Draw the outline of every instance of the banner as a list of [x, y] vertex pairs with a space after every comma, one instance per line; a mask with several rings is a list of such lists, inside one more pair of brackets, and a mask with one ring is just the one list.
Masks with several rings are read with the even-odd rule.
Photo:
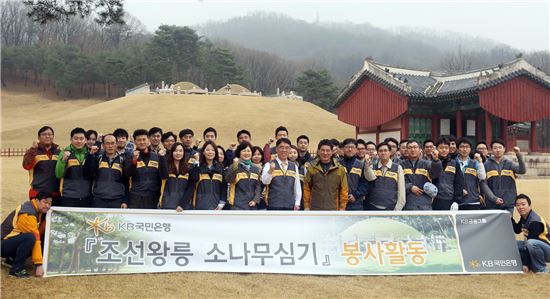
[[44, 253], [45, 276], [197, 271], [220, 272], [309, 274], [324, 275], [375, 275], [520, 273], [522, 265], [508, 212], [498, 211], [341, 212], [283, 211], [187, 211], [180, 213], [168, 210], [87, 209], [54, 207], [48, 212]]

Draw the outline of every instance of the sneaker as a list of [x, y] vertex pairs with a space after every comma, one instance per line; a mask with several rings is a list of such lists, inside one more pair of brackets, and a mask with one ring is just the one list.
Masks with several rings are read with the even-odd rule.
[[536, 274], [548, 274], [549, 272], [548, 268], [547, 270], [546, 268], [545, 270], [537, 272], [534, 273]]
[[25, 268], [16, 272], [10, 272], [10, 275], [15, 277], [18, 278], [30, 278], [30, 276]]

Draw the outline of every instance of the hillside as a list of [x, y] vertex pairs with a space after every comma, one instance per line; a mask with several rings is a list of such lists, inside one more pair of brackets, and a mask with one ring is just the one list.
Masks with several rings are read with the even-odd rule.
[[[518, 52], [508, 46], [492, 40], [454, 32], [431, 31], [424, 29], [403, 27], [393, 30], [382, 29], [367, 23], [360, 24], [346, 23], [311, 23], [284, 15], [266, 12], [256, 12], [244, 16], [231, 18], [221, 22], [211, 22], [195, 27], [200, 33], [214, 40], [225, 40], [248, 48], [267, 52], [288, 60], [312, 62], [329, 69], [338, 82], [344, 82], [360, 68], [364, 59], [369, 56], [382, 63], [422, 69], [441, 69], [448, 53], [457, 51], [459, 47], [464, 51], [477, 51], [484, 59], [479, 62], [487, 65], [496, 64], [513, 58]], [[501, 50], [495, 52], [496, 47]]]
[[337, 120], [335, 115], [307, 102], [260, 97], [183, 95], [138, 95], [120, 98], [109, 101], [89, 100], [78, 100], [66, 101], [42, 98], [40, 93], [29, 94], [3, 90], [2, 99], [2, 147], [26, 147], [31, 144], [39, 127], [48, 124], [56, 130], [56, 142], [65, 145], [69, 142], [69, 131], [78, 125], [86, 129], [94, 129], [102, 133], [112, 132], [116, 127], [124, 127], [130, 132], [137, 128], [149, 128], [155, 126], [178, 133], [182, 128], [191, 128], [200, 136], [205, 127], [212, 126], [218, 130], [218, 143], [225, 147], [236, 140], [236, 132], [240, 129], [245, 128], [252, 132], [253, 143], [263, 145], [277, 126], [284, 125], [290, 130], [290, 138], [294, 139], [301, 134], [307, 134], [315, 145], [322, 138], [336, 138], [341, 139], [354, 136], [354, 128]]

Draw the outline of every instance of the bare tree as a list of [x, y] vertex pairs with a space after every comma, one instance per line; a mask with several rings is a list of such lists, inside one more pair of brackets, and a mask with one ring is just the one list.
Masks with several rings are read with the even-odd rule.
[[530, 63], [536, 67], [537, 67], [543, 71], [547, 74], [550, 74], [550, 52], [546, 51], [534, 51], [536, 52], [532, 52], [525, 55], [525, 59]]
[[467, 71], [472, 69], [475, 65], [475, 54], [472, 52], [467, 52], [463, 51], [461, 46], [459, 46], [457, 51], [445, 54], [441, 61], [441, 65], [442, 69], [451, 73], [455, 73]]

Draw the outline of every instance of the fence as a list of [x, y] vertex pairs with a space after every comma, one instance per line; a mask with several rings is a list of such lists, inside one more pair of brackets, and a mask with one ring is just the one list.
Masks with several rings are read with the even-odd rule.
[[26, 149], [24, 148], [2, 148], [0, 151], [0, 156], [4, 157], [19, 156], [24, 156]]

